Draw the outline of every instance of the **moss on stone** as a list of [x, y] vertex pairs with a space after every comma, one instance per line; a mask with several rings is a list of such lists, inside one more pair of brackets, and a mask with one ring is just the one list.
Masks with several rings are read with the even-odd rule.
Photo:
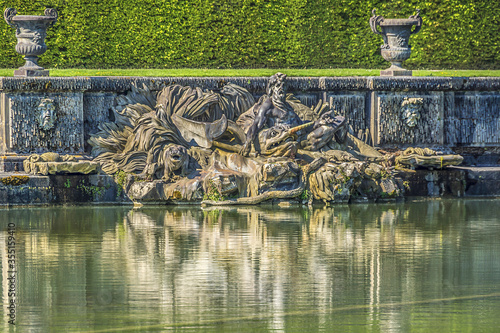
[[26, 184], [29, 180], [30, 179], [29, 176], [7, 176], [9, 177], [0, 178], [0, 182], [4, 185], [9, 186], [7, 185], [14, 186], [18, 186]]

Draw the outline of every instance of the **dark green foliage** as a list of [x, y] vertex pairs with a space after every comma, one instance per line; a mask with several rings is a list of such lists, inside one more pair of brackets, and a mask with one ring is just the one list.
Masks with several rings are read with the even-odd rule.
[[[156, 68], [201, 67], [221, 68], [240, 67], [342, 67], [383, 68], [389, 65], [380, 55], [381, 37], [372, 33], [368, 23], [373, 8], [377, 8], [377, 14], [389, 18], [406, 18], [414, 14], [415, 8], [420, 8], [424, 23], [421, 32], [411, 37], [412, 56], [405, 64], [408, 69], [429, 68], [452, 68], [489, 69], [500, 68], [500, 2], [488, 0], [407, 1], [315, 0], [54, 0], [0, 0], [2, 10], [8, 7], [16, 8], [20, 15], [28, 14], [41, 15], [46, 7], [57, 8], [60, 16], [56, 25], [48, 30], [47, 42], [48, 50], [41, 58], [40, 65], [50, 68], [66, 68], [70, 67], [103, 68], [146, 67]], [[16, 40], [13, 29], [4, 23], [0, 25], [1, 44], [0, 67], [19, 67], [25, 62], [14, 50]]]

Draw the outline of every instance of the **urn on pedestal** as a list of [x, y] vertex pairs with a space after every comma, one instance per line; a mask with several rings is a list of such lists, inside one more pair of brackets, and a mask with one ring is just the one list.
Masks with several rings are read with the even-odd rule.
[[5, 21], [12, 27], [16, 29], [16, 37], [18, 41], [16, 48], [16, 52], [24, 56], [26, 61], [25, 65], [14, 71], [14, 76], [22, 76], [26, 77], [37, 76], [49, 76], [49, 71], [38, 65], [38, 56], [43, 54], [47, 49], [45, 42], [46, 32], [47, 28], [55, 24], [57, 17], [57, 13], [56, 9], [50, 8], [46, 9], [43, 16], [33, 15], [16, 15], [17, 11], [12, 8], [7, 8], [4, 12]]
[[[379, 34], [383, 37], [384, 43], [381, 47], [381, 53], [383, 58], [391, 63], [391, 67], [381, 72], [380, 76], [411, 76], [413, 71], [402, 68], [402, 62], [408, 59], [411, 53], [411, 45], [409, 45], [409, 39], [411, 34], [414, 34], [421, 30], [422, 23], [422, 19], [419, 15], [420, 11], [419, 9], [416, 10], [417, 14], [411, 16], [407, 19], [385, 19], [384, 17], [376, 15], [375, 9], [372, 10], [373, 15], [370, 19], [370, 27], [374, 33]], [[416, 28], [412, 31], [413, 25]], [[380, 27], [380, 32], [377, 27]]]

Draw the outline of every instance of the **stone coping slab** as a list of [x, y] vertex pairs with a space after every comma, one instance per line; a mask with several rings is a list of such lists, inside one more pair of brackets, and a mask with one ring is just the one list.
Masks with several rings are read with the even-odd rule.
[[[500, 181], [500, 166], [453, 166], [449, 168], [451, 169], [462, 170], [466, 171], [471, 179], [476, 179], [485, 181], [490, 180]], [[499, 190], [500, 192], [500, 187]]]
[[[54, 92], [68, 91], [97, 92], [109, 91], [116, 92], [124, 92], [130, 90], [132, 83], [141, 86], [145, 84], [150, 90], [159, 90], [165, 86], [175, 84], [200, 87], [204, 89], [217, 90], [230, 82], [241, 86], [253, 93], [260, 94], [264, 93], [269, 77], [123, 77], [109, 76], [107, 77], [41, 77], [31, 78], [9, 77], [0, 77], [0, 92], [24, 91], [37, 92], [35, 91]], [[353, 91], [368, 90], [397, 91], [416, 90], [439, 91], [500, 91], [500, 77], [377, 77], [288, 77], [287, 82], [289, 91], [309, 91], [342, 90]]]

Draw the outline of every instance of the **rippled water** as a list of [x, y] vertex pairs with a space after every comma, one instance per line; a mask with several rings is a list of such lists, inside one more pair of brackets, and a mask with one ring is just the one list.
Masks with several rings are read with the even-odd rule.
[[194, 207], [147, 208], [135, 210], [129, 208], [75, 207], [6, 209], [0, 210], [0, 228], [1, 287], [2, 302], [0, 330], [13, 330], [14, 326], [9, 324], [9, 300], [8, 224], [15, 225], [16, 310], [15, 327], [19, 331], [47, 332], [86, 331], [110, 332], [127, 331], [300, 332], [322, 331], [355, 332], [373, 331], [390, 332], [493, 332], [500, 326], [500, 200], [435, 200], [400, 204], [360, 204], [313, 210], [271, 207], [204, 210]]

